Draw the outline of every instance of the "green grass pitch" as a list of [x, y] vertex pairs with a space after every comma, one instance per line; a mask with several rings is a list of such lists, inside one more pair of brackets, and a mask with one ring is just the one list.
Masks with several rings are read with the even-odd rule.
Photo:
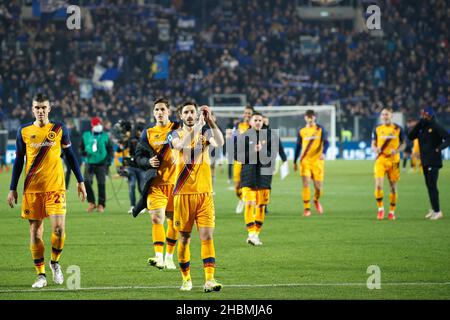
[[[61, 261], [67, 279], [70, 275], [65, 272], [70, 265], [80, 266], [81, 274], [81, 290], [68, 290], [65, 285], [59, 286], [52, 283], [51, 272], [47, 266], [49, 286], [42, 290], [32, 290], [31, 285], [35, 278], [29, 247], [28, 223], [21, 219], [18, 207], [11, 209], [5, 204], [11, 174], [0, 173], [0, 253], [0, 299], [326, 299], [450, 299], [450, 163], [446, 162], [440, 173], [439, 183], [442, 209], [446, 217], [438, 221], [429, 221], [423, 218], [430, 207], [422, 173], [402, 173], [399, 184], [398, 219], [394, 221], [377, 221], [375, 200], [373, 194], [373, 161], [328, 161], [326, 165], [325, 188], [323, 203], [325, 214], [319, 217], [315, 212], [308, 218], [302, 217], [302, 210], [299, 174], [291, 172], [286, 180], [280, 181], [279, 175], [275, 176], [269, 210], [261, 235], [263, 247], [252, 247], [246, 244], [246, 233], [243, 215], [235, 214], [236, 196], [228, 188], [225, 170], [218, 169], [216, 188], [216, 278], [225, 285], [222, 292], [206, 294], [201, 291], [204, 282], [197, 231], [193, 232], [191, 251], [191, 267], [194, 287], [191, 292], [180, 292], [181, 276], [179, 271], [160, 271], [146, 265], [147, 258], [153, 254], [151, 243], [151, 222], [147, 214], [134, 219], [126, 213], [129, 207], [127, 185], [119, 179], [112, 180], [121, 205], [113, 196], [111, 182], [107, 181], [107, 208], [105, 214], [85, 213], [86, 204], [77, 200], [73, 175], [68, 195], [67, 238]], [[366, 285], [369, 275], [366, 269], [372, 265], [379, 266], [381, 273], [381, 289], [368, 289]], [[46, 262], [50, 255], [50, 226], [47, 220], [45, 226]], [[385, 188], [385, 207], [388, 203], [387, 182]]]

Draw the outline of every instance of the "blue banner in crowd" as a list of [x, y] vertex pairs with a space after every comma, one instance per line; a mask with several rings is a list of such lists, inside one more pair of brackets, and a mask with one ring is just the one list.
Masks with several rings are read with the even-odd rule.
[[161, 53], [163, 54], [156, 55], [154, 58], [153, 64], [152, 65], [152, 69], [153, 79], [159, 80], [164, 79], [168, 79], [169, 75], [169, 57], [167, 53]]
[[116, 68], [108, 68], [108, 70], [107, 68], [101, 77], [100, 77], [99, 81], [103, 81], [108, 80], [115, 81], [119, 76], [119, 70]]
[[64, 1], [60, 1], [55, 4], [47, 0], [33, 0], [32, 5], [32, 13], [33, 17], [37, 17], [44, 21], [47, 20], [58, 19], [62, 19], [66, 18], [67, 14], [67, 8], [68, 4]]

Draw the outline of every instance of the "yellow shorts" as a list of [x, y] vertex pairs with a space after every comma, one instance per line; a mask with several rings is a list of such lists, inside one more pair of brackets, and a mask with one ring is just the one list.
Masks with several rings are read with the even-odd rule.
[[389, 180], [393, 182], [396, 182], [400, 180], [400, 164], [399, 162], [395, 162], [381, 158], [380, 158], [375, 161], [374, 172], [375, 179], [376, 178], [383, 178], [387, 174]]
[[164, 209], [168, 212], [173, 212], [174, 208], [173, 201], [173, 191], [174, 185], [170, 185], [151, 186], [147, 198], [147, 207], [149, 210]]
[[54, 192], [30, 193], [24, 193], [23, 196], [21, 217], [24, 219], [33, 220], [41, 220], [52, 215], [66, 215], [66, 202], [65, 191], [52, 191]]
[[270, 196], [270, 189], [254, 189], [247, 187], [243, 187], [242, 190], [243, 196], [243, 200], [246, 202], [255, 202], [257, 206], [258, 205], [265, 205], [269, 204]]
[[235, 161], [233, 165], [233, 180], [236, 184], [236, 182], [240, 182], [241, 178], [241, 175], [242, 163]]
[[313, 180], [318, 181], [323, 181], [324, 179], [324, 160], [309, 161], [303, 160], [305, 161], [300, 162], [300, 175], [302, 176], [311, 177]]
[[197, 228], [202, 227], [215, 227], [215, 211], [212, 193], [204, 193], [200, 194], [178, 194], [174, 196], [174, 219], [173, 219], [176, 231], [191, 232], [195, 221]]

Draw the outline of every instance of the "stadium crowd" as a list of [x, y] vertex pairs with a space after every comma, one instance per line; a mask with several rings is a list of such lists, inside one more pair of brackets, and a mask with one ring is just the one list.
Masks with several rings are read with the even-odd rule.
[[[324, 104], [339, 100], [342, 112], [342, 122], [351, 125], [350, 115], [373, 117], [382, 104], [415, 117], [424, 105], [432, 105], [437, 111], [443, 124], [450, 124], [450, 60], [448, 20], [450, 9], [446, 0], [435, 0], [424, 2], [389, 0], [382, 5], [382, 29], [385, 37], [377, 37], [355, 31], [352, 22], [325, 22], [301, 21], [294, 1], [280, 0], [217, 1], [151, 1], [152, 5], [138, 5], [138, 1], [113, 1], [98, 0], [80, 2], [91, 11], [91, 27], [70, 31], [65, 27], [65, 21], [23, 20], [19, 1], [3, 2], [0, 6], [0, 120], [23, 122], [32, 117], [28, 107], [36, 91], [43, 91], [53, 99], [55, 119], [71, 117], [89, 118], [99, 116], [114, 123], [120, 119], [140, 118], [149, 119], [151, 102], [158, 96], [167, 96], [174, 106], [186, 98], [205, 102], [212, 93], [244, 93], [251, 105], [301, 105]], [[100, 62], [104, 68], [113, 67], [121, 71], [112, 91], [95, 90], [91, 98], [80, 98], [79, 80], [92, 78], [95, 66]], [[169, 54], [168, 79], [156, 79], [152, 65], [155, 55], [164, 52]], [[304, 36], [309, 36], [310, 53], [303, 47]]]

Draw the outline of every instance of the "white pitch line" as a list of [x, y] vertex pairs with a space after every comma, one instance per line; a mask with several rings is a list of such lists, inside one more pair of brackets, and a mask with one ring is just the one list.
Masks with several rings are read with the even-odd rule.
[[[179, 286], [111, 286], [107, 287], [87, 287], [76, 289], [61, 288], [29, 289], [10, 289], [0, 290], [0, 293], [17, 293], [40, 292], [66, 292], [89, 291], [104, 291], [127, 290], [147, 290], [170, 289], [179, 289]], [[293, 283], [289, 284], [236, 284], [224, 285], [225, 288], [255, 288], [278, 287], [305, 287], [314, 286], [318, 287], [337, 286], [367, 286], [367, 283]], [[450, 285], [450, 282], [395, 282], [393, 283], [381, 283], [381, 287], [386, 286], [445, 286]], [[200, 288], [203, 286], [192, 286], [195, 288]]]

